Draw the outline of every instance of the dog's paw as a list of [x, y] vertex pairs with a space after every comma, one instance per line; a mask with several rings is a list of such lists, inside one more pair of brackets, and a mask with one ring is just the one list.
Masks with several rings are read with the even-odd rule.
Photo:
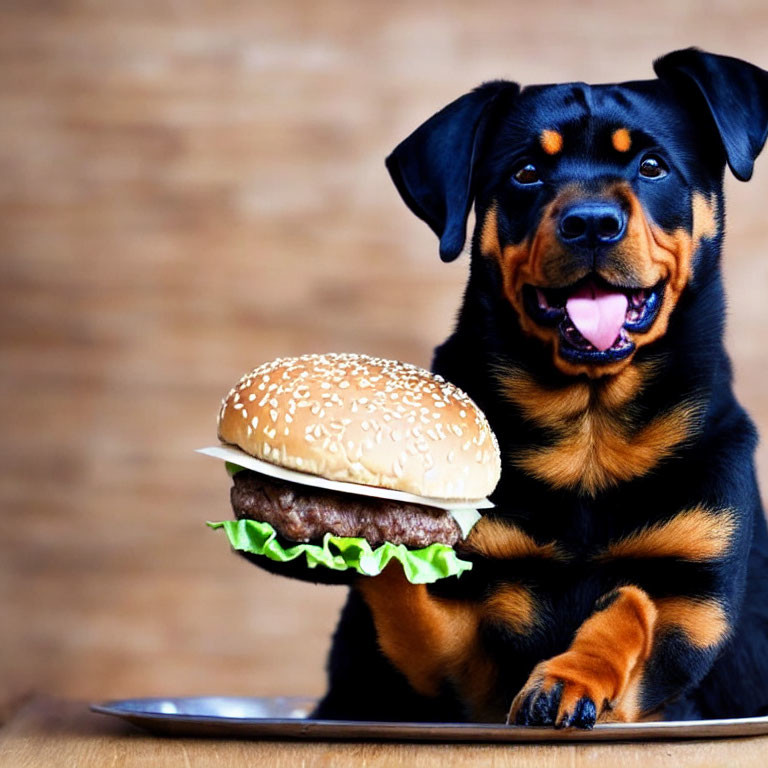
[[[580, 666], [577, 659], [567, 659], [567, 653], [548, 662], [543, 662], [535, 668], [528, 681], [513, 702], [507, 720], [509, 724], [540, 727], [553, 726], [557, 728], [574, 727], [590, 730], [597, 721], [609, 708], [609, 704], [598, 680], [587, 675], [575, 675], [572, 668]], [[566, 675], [563, 668], [570, 668]]]

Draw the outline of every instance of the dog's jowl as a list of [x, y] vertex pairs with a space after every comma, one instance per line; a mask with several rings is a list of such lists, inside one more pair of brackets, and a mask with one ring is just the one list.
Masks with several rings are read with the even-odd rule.
[[726, 169], [746, 182], [768, 133], [768, 73], [745, 62], [689, 49], [658, 59], [653, 80], [594, 86], [578, 83], [525, 87], [504, 80], [486, 83], [440, 110], [397, 147], [386, 163], [406, 204], [436, 232], [442, 260], [455, 260], [465, 247], [468, 213], [475, 206], [469, 281], [454, 334], [436, 350], [433, 369], [468, 392], [483, 409], [500, 441], [505, 466], [494, 504], [463, 545], [475, 568], [460, 578], [415, 587], [389, 571], [353, 586], [336, 634], [330, 662], [330, 687], [317, 715], [354, 719], [479, 720], [557, 727], [642, 719], [753, 716], [768, 710], [768, 537], [754, 472], [755, 429], [732, 393], [730, 363], [723, 346], [725, 311], [720, 264], [724, 219], [723, 179]]

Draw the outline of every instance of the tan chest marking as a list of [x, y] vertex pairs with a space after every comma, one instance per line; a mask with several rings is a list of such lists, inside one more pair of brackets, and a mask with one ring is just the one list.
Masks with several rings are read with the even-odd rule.
[[457, 545], [457, 550], [477, 554], [490, 559], [507, 560], [532, 557], [561, 559], [565, 556], [560, 552], [554, 542], [540, 544], [518, 527], [510, 523], [490, 518], [483, 517], [475, 525], [466, 541]]
[[536, 626], [538, 617], [536, 603], [531, 590], [520, 584], [505, 584], [497, 588], [484, 602], [484, 620], [496, 624], [500, 624], [518, 634], [527, 634]]
[[646, 474], [692, 436], [700, 411], [699, 403], [686, 401], [641, 425], [635, 423], [632, 402], [652, 373], [652, 367], [645, 365], [631, 365], [615, 376], [595, 381], [578, 381], [564, 388], [547, 389], [519, 369], [508, 369], [499, 375], [502, 394], [518, 406], [524, 417], [538, 426], [551, 430], [555, 436], [554, 444], [526, 449], [511, 458], [514, 464], [553, 487], [575, 489], [591, 496], [614, 485]]
[[717, 600], [682, 597], [669, 597], [655, 600], [658, 613], [657, 632], [661, 636], [667, 631], [676, 629], [681, 630], [690, 643], [700, 649], [709, 649], [721, 644], [727, 637], [730, 631], [730, 627], [725, 610]]
[[736, 522], [732, 511], [728, 509], [712, 509], [700, 505], [681, 512], [670, 519], [644, 528], [611, 544], [597, 558], [601, 560], [623, 558], [649, 558], [672, 557], [690, 561], [707, 561], [719, 558], [727, 552], [736, 529]]

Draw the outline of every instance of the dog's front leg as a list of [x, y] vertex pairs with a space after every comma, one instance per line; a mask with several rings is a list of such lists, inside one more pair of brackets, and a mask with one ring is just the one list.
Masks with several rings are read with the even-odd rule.
[[526, 684], [513, 701], [507, 721], [521, 725], [591, 727], [598, 720], [633, 720], [637, 710], [637, 699], [645, 665], [652, 651], [657, 612], [653, 602], [643, 590], [627, 585], [611, 592], [598, 601], [592, 614], [580, 627], [567, 651], [535, 666]]
[[380, 649], [389, 660], [406, 678], [414, 691], [427, 696], [438, 696], [447, 686], [466, 687], [463, 683], [468, 679], [472, 679], [471, 694], [465, 703], [470, 717], [479, 718], [488, 705], [487, 698], [494, 689], [496, 671], [489, 657], [482, 649], [479, 636], [480, 606], [470, 601], [439, 598], [430, 594], [425, 585], [408, 583], [398, 563], [391, 563], [380, 576], [360, 578], [356, 586], [364, 598], [372, 614]]

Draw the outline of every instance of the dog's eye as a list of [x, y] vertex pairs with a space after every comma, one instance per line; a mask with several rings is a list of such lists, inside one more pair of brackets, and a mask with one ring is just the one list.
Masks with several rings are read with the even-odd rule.
[[654, 155], [648, 155], [642, 159], [639, 168], [640, 175], [647, 178], [657, 179], [667, 175], [668, 171], [667, 167], [661, 159]]
[[534, 165], [530, 163], [527, 163], [520, 167], [514, 174], [514, 179], [521, 184], [532, 184], [537, 183], [540, 179], [539, 173]]

